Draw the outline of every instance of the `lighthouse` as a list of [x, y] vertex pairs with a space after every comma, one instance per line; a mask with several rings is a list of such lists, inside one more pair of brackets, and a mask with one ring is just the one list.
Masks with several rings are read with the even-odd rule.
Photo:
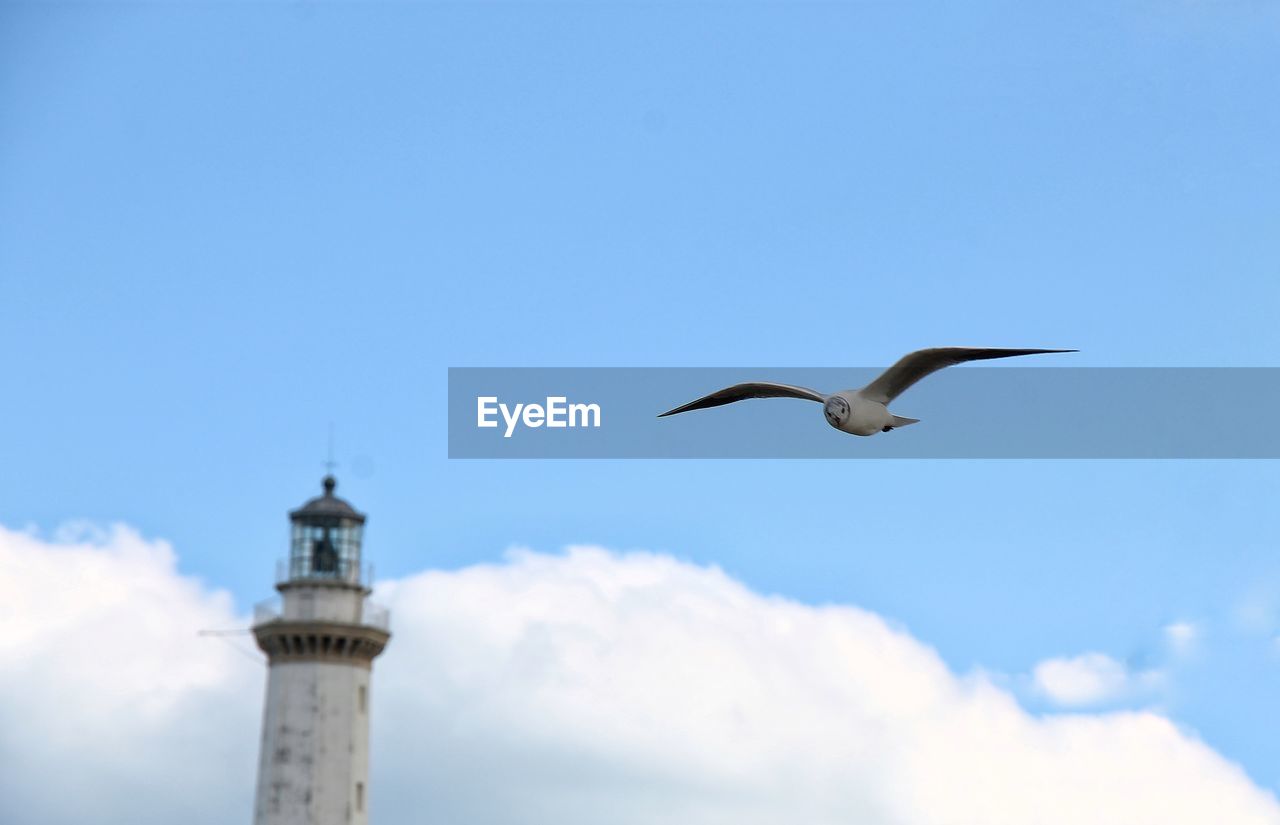
[[290, 513], [291, 535], [288, 560], [278, 570], [276, 587], [281, 597], [256, 608], [253, 633], [269, 664], [253, 825], [365, 825], [368, 821], [369, 722], [368, 711], [373, 660], [383, 651], [390, 637], [387, 611], [369, 602], [369, 576], [362, 566], [361, 545], [365, 516], [335, 494], [336, 481], [330, 474], [322, 480], [323, 493]]

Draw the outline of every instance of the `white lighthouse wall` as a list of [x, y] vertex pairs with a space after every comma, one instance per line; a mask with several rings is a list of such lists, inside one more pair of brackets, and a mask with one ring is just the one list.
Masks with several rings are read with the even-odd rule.
[[368, 712], [369, 669], [352, 664], [311, 661], [273, 663], [269, 671], [254, 825], [363, 825], [367, 824], [368, 750], [369, 733]]
[[352, 624], [360, 624], [364, 594], [360, 589], [346, 586], [291, 586], [283, 593], [283, 618], [287, 621], [325, 621]]

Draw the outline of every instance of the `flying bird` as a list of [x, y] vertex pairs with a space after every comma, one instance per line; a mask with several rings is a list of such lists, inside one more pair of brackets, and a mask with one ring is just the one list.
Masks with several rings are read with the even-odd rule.
[[794, 398], [814, 401], [823, 404], [825, 418], [832, 427], [853, 435], [867, 436], [916, 423], [919, 419], [900, 417], [889, 412], [887, 405], [913, 385], [930, 374], [946, 367], [966, 362], [1038, 354], [1074, 352], [1078, 350], [945, 347], [924, 349], [909, 353], [864, 388], [845, 390], [829, 395], [808, 388], [768, 382], [741, 383], [715, 392], [659, 415], [663, 417], [694, 410], [714, 407], [752, 398]]

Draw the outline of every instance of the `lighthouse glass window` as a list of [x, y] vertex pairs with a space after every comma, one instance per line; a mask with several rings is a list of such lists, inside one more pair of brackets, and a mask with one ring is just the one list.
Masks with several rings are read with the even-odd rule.
[[294, 578], [328, 578], [354, 582], [359, 580], [361, 525], [351, 519], [333, 519], [310, 520], [293, 524], [290, 559], [290, 576]]

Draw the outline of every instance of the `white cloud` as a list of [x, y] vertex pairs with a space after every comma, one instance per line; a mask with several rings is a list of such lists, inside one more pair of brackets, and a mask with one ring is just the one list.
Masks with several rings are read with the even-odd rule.
[[1252, 588], [1239, 599], [1234, 610], [1234, 624], [1238, 630], [1252, 634], [1267, 634], [1273, 632], [1277, 623], [1277, 616], [1280, 612], [1280, 587], [1273, 579], [1255, 583]]
[[[395, 638], [375, 668], [373, 814], [376, 821], [500, 825], [532, 823], [852, 823], [912, 825], [1027, 823], [1280, 823], [1280, 805], [1229, 762], [1158, 714], [1125, 713], [1032, 717], [1006, 692], [980, 676], [957, 677], [928, 647], [873, 614], [850, 607], [812, 607], [756, 594], [722, 573], [660, 556], [578, 548], [560, 557], [518, 552], [502, 563], [414, 576], [382, 586], [380, 597], [392, 605]], [[6, 823], [231, 822], [249, 820], [263, 671], [224, 644], [195, 637], [195, 630], [238, 621], [229, 600], [176, 573], [169, 548], [119, 528], [96, 542], [57, 546], [29, 534], [0, 531], [0, 619], [7, 632], [0, 644], [0, 726]]]
[[1102, 653], [1091, 652], [1068, 658], [1053, 658], [1038, 663], [1033, 670], [1033, 683], [1037, 691], [1055, 703], [1066, 706], [1089, 706], [1126, 699], [1158, 687], [1163, 677], [1159, 671], [1152, 670], [1133, 672], [1125, 665]]
[[1072, 658], [1056, 658], [1041, 662], [1033, 669], [1033, 678], [1037, 689], [1057, 703], [1068, 705], [1092, 704], [1116, 697], [1125, 690], [1128, 680], [1128, 673], [1124, 666], [1107, 656], [1099, 653], [1088, 653]]
[[1198, 625], [1192, 622], [1183, 620], [1172, 623], [1164, 627], [1164, 634], [1166, 642], [1173, 652], [1178, 655], [1187, 655], [1194, 651], [1202, 635], [1202, 631]]
[[[561, 558], [517, 553], [507, 564], [415, 577], [389, 590], [403, 646], [390, 651], [379, 689], [391, 693], [389, 715], [440, 720], [432, 736], [402, 728], [390, 734], [384, 758], [398, 766], [396, 809], [430, 804], [432, 786], [459, 789], [445, 821], [541, 822], [650, 821], [977, 823], [1280, 821], [1274, 799], [1252, 787], [1239, 771], [1164, 719], [1149, 712], [1033, 719], [1006, 693], [979, 677], [956, 678], [928, 648], [873, 615], [853, 608], [814, 608], [756, 595], [720, 573], [648, 555], [617, 556], [580, 548]], [[423, 670], [391, 668], [399, 654], [430, 662]], [[433, 779], [416, 787], [409, 780], [424, 773]]]
[[0, 790], [7, 825], [83, 822], [126, 822], [145, 823], [247, 821], [252, 812], [239, 795], [240, 788], [253, 781], [253, 755], [264, 669], [217, 640], [197, 637], [197, 630], [246, 624], [235, 612], [230, 598], [176, 572], [174, 555], [166, 543], [145, 541], [133, 530], [118, 526], [106, 531], [78, 527], [60, 530], [52, 543], [33, 533], [0, 530], [0, 764]]

